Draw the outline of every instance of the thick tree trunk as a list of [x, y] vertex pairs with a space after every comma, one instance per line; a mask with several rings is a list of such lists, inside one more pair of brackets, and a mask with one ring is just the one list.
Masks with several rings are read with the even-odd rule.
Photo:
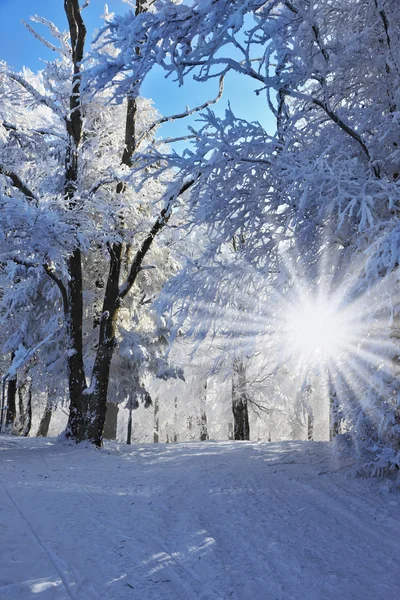
[[17, 384], [17, 377], [8, 380], [7, 393], [7, 400], [6, 423], [6, 428], [11, 429], [15, 423], [16, 417], [16, 406]]
[[[16, 376], [8, 380], [7, 391], [7, 398], [6, 405], [7, 403], [6, 418], [6, 428], [9, 429], [13, 427], [16, 417], [16, 405], [17, 383], [17, 378]], [[13, 351], [11, 354], [11, 365], [15, 355]]]
[[[32, 384], [30, 383], [22, 385], [18, 388], [18, 409], [19, 407], [18, 426], [19, 434], [25, 437], [29, 435], [31, 429], [32, 419]], [[25, 395], [26, 390], [27, 391], [26, 398], [26, 406], [24, 405]]]
[[106, 415], [103, 437], [109, 440], [116, 440], [117, 435], [118, 419], [119, 407], [116, 403], [112, 402], [107, 402]]
[[120, 303], [119, 290], [119, 281], [122, 262], [122, 244], [113, 244], [110, 254], [110, 268], [105, 293], [99, 332], [99, 342], [92, 374], [92, 379], [90, 387], [85, 393], [88, 411], [85, 426], [85, 439], [92, 441], [96, 445], [101, 446], [106, 415], [108, 388], [111, 364], [116, 343], [115, 335]]
[[233, 366], [232, 387], [232, 408], [234, 420], [234, 440], [250, 440], [250, 430], [248, 414], [248, 396], [246, 386], [246, 370], [243, 360], [236, 359]]
[[28, 393], [26, 411], [26, 418], [24, 427], [23, 434], [24, 437], [28, 437], [31, 429], [32, 421], [32, 384], [29, 384], [28, 389]]
[[[67, 291], [66, 322], [69, 340], [68, 361], [68, 379], [70, 403], [70, 409], [68, 422], [65, 435], [77, 442], [87, 439], [87, 430], [91, 416], [88, 399], [85, 395], [86, 385], [83, 356], [83, 284], [81, 251], [78, 246], [70, 256], [68, 263], [69, 282]], [[70, 98], [70, 112], [66, 121], [68, 136], [68, 144], [65, 161], [65, 179], [64, 190], [65, 198], [69, 208], [73, 211], [76, 205], [75, 196], [79, 172], [78, 157], [82, 134], [83, 122], [81, 102], [81, 81], [80, 64], [83, 58], [86, 33], [86, 28], [82, 18], [79, 0], [64, 0], [64, 9], [67, 17], [69, 28], [72, 60], [74, 69], [74, 73]]]
[[22, 434], [25, 424], [26, 419], [24, 403], [23, 392], [23, 387], [18, 388], [18, 404], [19, 414], [18, 418], [19, 424], [19, 433]]
[[126, 440], [127, 445], [131, 445], [132, 437], [133, 414], [133, 412], [132, 406], [130, 403], [129, 408], [128, 422], [127, 431], [127, 442]]
[[45, 410], [42, 416], [37, 433], [37, 437], [47, 437], [48, 435], [51, 420], [52, 412], [51, 404], [49, 395], [48, 394]]
[[70, 404], [69, 417], [66, 432], [66, 436], [80, 442], [86, 439], [86, 435], [87, 421], [89, 417], [87, 407], [87, 399], [84, 393], [86, 390], [86, 383], [83, 358], [83, 333], [82, 329], [83, 321], [83, 291], [82, 260], [80, 250], [76, 249], [69, 260], [69, 273], [70, 277], [68, 289], [69, 303], [69, 313], [67, 316], [67, 324], [70, 348], [68, 354], [68, 380]]

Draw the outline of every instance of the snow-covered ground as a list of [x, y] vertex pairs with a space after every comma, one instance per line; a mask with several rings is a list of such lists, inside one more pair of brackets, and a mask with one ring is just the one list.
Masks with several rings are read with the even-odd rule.
[[398, 565], [400, 546], [400, 498], [398, 492], [390, 492], [382, 480], [352, 479], [331, 455], [329, 444], [300, 442], [272, 443], [243, 443], [221, 442], [144, 445], [128, 447], [111, 444], [101, 451], [88, 448], [72, 448], [47, 440], [0, 437], [0, 597], [27, 600], [73, 599], [78, 600], [269, 600], [298, 599], [304, 600], [355, 599], [394, 600], [400, 598], [400, 572]]

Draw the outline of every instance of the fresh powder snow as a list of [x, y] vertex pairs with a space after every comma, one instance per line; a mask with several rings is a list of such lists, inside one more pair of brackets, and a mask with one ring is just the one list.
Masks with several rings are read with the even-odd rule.
[[108, 442], [103, 450], [65, 445], [48, 439], [14, 438], [0, 437], [1, 474], [0, 497], [0, 597], [16, 600], [324, 600], [397, 600], [400, 596], [400, 573], [397, 559], [400, 548], [399, 495], [395, 481], [354, 477], [350, 463], [336, 457], [328, 442], [283, 442], [277, 443], [219, 442], [140, 445], [126, 446]]

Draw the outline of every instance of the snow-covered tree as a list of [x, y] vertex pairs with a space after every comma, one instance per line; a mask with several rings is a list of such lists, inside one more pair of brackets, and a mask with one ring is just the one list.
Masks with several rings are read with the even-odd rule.
[[[321, 279], [320, 268], [335, 257], [327, 272], [335, 288], [344, 287], [342, 302], [368, 315], [368, 326], [359, 333], [361, 352], [353, 351], [353, 372], [341, 389], [348, 397], [347, 424], [352, 430], [363, 453], [369, 449], [389, 468], [399, 463], [399, 406], [397, 389], [398, 361], [394, 342], [398, 320], [395, 288], [398, 276], [399, 137], [400, 13], [392, 0], [361, 0], [332, 2], [328, 0], [195, 0], [179, 5], [168, 0], [155, 0], [150, 13], [136, 17], [132, 12], [113, 20], [104, 34], [106, 42], [119, 51], [114, 56], [103, 54], [91, 76], [105, 87], [113, 85], [115, 97], [123, 97], [130, 85], [139, 83], [157, 63], [183, 83], [192, 74], [199, 82], [227, 76], [231, 70], [254, 82], [257, 93], [265, 95], [266, 108], [276, 116], [276, 133], [271, 137], [259, 123], [242, 120], [229, 109], [223, 119], [208, 110], [196, 132], [193, 149], [171, 160], [183, 180], [195, 176], [190, 195], [191, 225], [208, 227], [210, 242], [167, 287], [167, 302], [179, 307], [181, 320], [190, 319], [190, 331], [203, 338], [216, 321], [228, 296], [240, 286], [242, 294], [254, 297], [252, 272], [264, 280], [263, 293], [253, 309], [254, 336], [270, 327], [271, 299], [293, 293], [299, 264], [307, 279], [302, 285], [311, 295], [327, 275], [326, 269]], [[237, 236], [244, 236], [246, 242], [215, 278], [210, 273], [219, 266], [224, 249]], [[387, 339], [380, 349], [365, 329], [374, 330], [378, 315]], [[362, 401], [352, 406], [350, 388], [358, 387]]]
[[[148, 369], [160, 377], [175, 376], [179, 373], [162, 359], [166, 331], [156, 328], [146, 312], [154, 294], [177, 265], [170, 252], [171, 234], [167, 233], [163, 245], [155, 243], [171, 217], [173, 204], [193, 183], [189, 179], [166, 193], [165, 181], [171, 178], [167, 171], [163, 178], [151, 176], [152, 168], [140, 158], [139, 150], [145, 151], [160, 120], [149, 101], [140, 98], [138, 86], [131, 87], [120, 106], [114, 105], [110, 92], [83, 86], [82, 78], [86, 68], [94, 68], [94, 59], [85, 53], [86, 30], [83, 9], [77, 0], [65, 0], [68, 33], [63, 33], [52, 23], [36, 16], [33, 20], [47, 27], [55, 41], [44, 43], [60, 54], [60, 58], [47, 64], [44, 70], [35, 74], [26, 69], [18, 74], [2, 63], [0, 97], [1, 131], [0, 167], [1, 177], [1, 260], [5, 285], [2, 291], [2, 314], [7, 352], [15, 354], [9, 377], [34, 359], [39, 373], [53, 374], [66, 372], [69, 401], [67, 436], [76, 441], [87, 440], [100, 445], [105, 420], [111, 364], [114, 357], [115, 373], [112, 395], [117, 396], [117, 380], [134, 365], [135, 374], [126, 385], [140, 398], [142, 372]], [[148, 171], [145, 184], [138, 179], [143, 165]], [[138, 2], [135, 11], [136, 16], [146, 9], [145, 2]], [[119, 344], [120, 354], [114, 352]]]

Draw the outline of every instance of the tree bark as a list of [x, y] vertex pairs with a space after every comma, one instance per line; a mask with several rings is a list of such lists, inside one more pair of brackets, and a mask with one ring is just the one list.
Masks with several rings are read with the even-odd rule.
[[42, 416], [37, 433], [37, 437], [47, 437], [48, 435], [51, 420], [52, 412], [51, 404], [50, 399], [48, 394], [45, 410]]
[[23, 435], [24, 437], [28, 437], [31, 429], [32, 421], [32, 384], [30, 383], [28, 387], [28, 394], [26, 410], [26, 418], [24, 426]]
[[83, 335], [82, 331], [83, 321], [83, 290], [82, 273], [81, 252], [77, 249], [70, 258], [69, 263], [69, 274], [70, 278], [68, 286], [69, 311], [66, 317], [67, 321], [67, 329], [69, 340], [69, 350], [67, 356], [69, 397], [70, 401], [70, 409], [66, 435], [78, 442], [82, 441], [86, 439], [87, 418], [88, 414], [84, 393], [86, 386], [83, 357]]
[[92, 374], [91, 386], [84, 392], [85, 400], [90, 418], [85, 421], [85, 439], [92, 441], [96, 446], [101, 446], [107, 407], [107, 397], [111, 364], [116, 342], [116, 327], [120, 305], [119, 288], [119, 281], [122, 262], [122, 244], [113, 244], [110, 254], [110, 268], [105, 293], [100, 324], [99, 341]]
[[7, 401], [6, 422], [6, 426], [7, 430], [12, 428], [15, 422], [16, 418], [16, 405], [17, 383], [17, 378], [15, 377], [8, 381], [7, 392]]
[[[7, 430], [12, 428], [15, 422], [16, 416], [16, 405], [17, 383], [17, 376], [9, 379], [7, 387], [7, 399], [6, 422], [6, 428]], [[15, 355], [13, 351], [11, 354], [11, 365]]]
[[133, 414], [133, 410], [131, 406], [129, 406], [128, 424], [127, 429], [127, 445], [131, 445], [132, 437]]
[[[18, 400], [19, 416], [18, 420], [19, 426], [19, 434], [25, 437], [29, 435], [31, 429], [32, 419], [32, 386], [31, 382], [23, 384], [18, 387]], [[27, 389], [27, 395], [26, 406], [24, 406], [24, 396]]]
[[[68, 301], [65, 314], [69, 344], [69, 349], [67, 353], [68, 379], [70, 402], [70, 409], [66, 435], [78, 442], [87, 439], [87, 431], [91, 416], [85, 396], [86, 384], [83, 356], [83, 283], [81, 250], [77, 247], [69, 258], [68, 265], [69, 278], [67, 291]], [[72, 58], [74, 71], [69, 115], [66, 121], [68, 141], [65, 163], [65, 172], [64, 195], [70, 209], [73, 210], [75, 206], [75, 195], [78, 179], [78, 154], [82, 136], [83, 121], [81, 105], [81, 79], [80, 64], [83, 58], [86, 35], [86, 28], [81, 15], [79, 0], [64, 0], [64, 9], [68, 20]]]
[[116, 440], [117, 435], [118, 419], [119, 407], [117, 403], [111, 402], [107, 402], [106, 415], [106, 419], [104, 429], [103, 438], [110, 440]]
[[246, 380], [246, 369], [243, 361], [239, 359], [235, 359], [233, 367], [232, 386], [232, 408], [234, 420], [234, 440], [250, 440], [250, 430], [248, 414], [248, 398]]
[[47, 437], [48, 435], [51, 420], [52, 412], [51, 408], [47, 406], [46, 407], [40, 422], [37, 434], [37, 437]]

